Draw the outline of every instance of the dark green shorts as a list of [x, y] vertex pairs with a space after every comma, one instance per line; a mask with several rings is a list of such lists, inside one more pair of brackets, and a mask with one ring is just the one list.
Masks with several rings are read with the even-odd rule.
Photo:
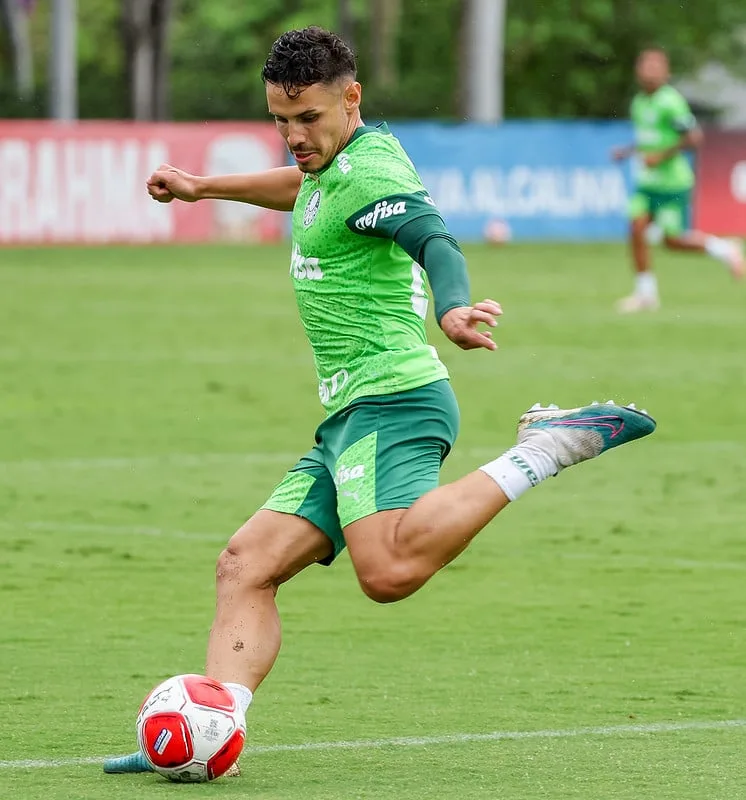
[[328, 563], [345, 547], [343, 529], [353, 522], [378, 511], [410, 507], [422, 495], [437, 487], [440, 467], [451, 449], [458, 433], [459, 411], [454, 392], [446, 379], [416, 389], [394, 394], [361, 398], [325, 420], [316, 431], [314, 448], [300, 459], [275, 489], [262, 508], [300, 516], [309, 520], [331, 538], [335, 552]]
[[671, 236], [678, 236], [688, 228], [689, 222], [690, 191], [675, 192], [660, 192], [638, 188], [631, 197], [629, 205], [629, 213], [631, 220], [644, 216], [649, 216], [664, 233]]

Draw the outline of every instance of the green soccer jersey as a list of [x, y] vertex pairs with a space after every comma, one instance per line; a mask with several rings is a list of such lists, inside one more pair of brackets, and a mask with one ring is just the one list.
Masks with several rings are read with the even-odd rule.
[[[664, 85], [652, 94], [638, 93], [631, 103], [631, 115], [638, 150], [642, 153], [664, 150], [677, 144], [683, 134], [693, 129], [697, 124], [685, 98], [673, 87]], [[647, 167], [641, 164], [637, 180], [639, 188], [666, 193], [674, 193], [690, 190], [694, 183], [694, 173], [687, 158], [680, 152], [655, 167]]]
[[423, 269], [392, 240], [401, 226], [418, 217], [438, 213], [405, 151], [385, 126], [360, 128], [327, 168], [318, 173], [305, 175], [294, 208], [292, 222], [292, 250], [290, 270], [301, 319], [313, 350], [321, 401], [329, 415], [341, 409], [359, 397], [388, 394], [416, 388], [449, 376], [446, 369], [426, 339], [425, 325], [428, 297]]

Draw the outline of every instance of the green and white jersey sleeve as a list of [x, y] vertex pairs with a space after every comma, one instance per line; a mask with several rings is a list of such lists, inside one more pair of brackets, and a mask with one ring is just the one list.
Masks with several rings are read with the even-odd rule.
[[[665, 85], [652, 94], [639, 93], [633, 100], [631, 108], [631, 116], [634, 128], [637, 148], [642, 153], [665, 150], [678, 144], [682, 135], [696, 127], [696, 120], [685, 98], [673, 87]], [[661, 192], [679, 192], [688, 190], [694, 185], [694, 173], [686, 156], [682, 153], [678, 153], [671, 158], [654, 167], [639, 166], [638, 184], [641, 188]]]
[[437, 212], [405, 151], [385, 126], [360, 128], [342, 152], [320, 173], [304, 177], [294, 209], [292, 224], [292, 252], [290, 270], [300, 315], [314, 354], [321, 402], [330, 415], [359, 397], [388, 394], [411, 389], [448, 377], [447, 370], [426, 340], [425, 323], [429, 301], [423, 270], [392, 240], [401, 226], [412, 219]]

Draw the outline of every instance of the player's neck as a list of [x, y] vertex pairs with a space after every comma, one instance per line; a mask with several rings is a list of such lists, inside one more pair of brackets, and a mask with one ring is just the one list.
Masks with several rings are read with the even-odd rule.
[[340, 152], [348, 145], [360, 127], [364, 127], [364, 123], [359, 113], [351, 119], [348, 127], [346, 136], [344, 137], [342, 146]]

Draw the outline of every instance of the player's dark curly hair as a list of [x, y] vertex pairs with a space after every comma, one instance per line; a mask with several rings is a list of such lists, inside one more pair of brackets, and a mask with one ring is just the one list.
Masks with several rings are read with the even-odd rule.
[[317, 83], [329, 85], [344, 77], [355, 77], [357, 72], [355, 55], [351, 48], [336, 34], [316, 26], [312, 26], [301, 30], [292, 30], [283, 34], [274, 42], [262, 71], [262, 80], [282, 87], [290, 98], [295, 98], [308, 86]]

